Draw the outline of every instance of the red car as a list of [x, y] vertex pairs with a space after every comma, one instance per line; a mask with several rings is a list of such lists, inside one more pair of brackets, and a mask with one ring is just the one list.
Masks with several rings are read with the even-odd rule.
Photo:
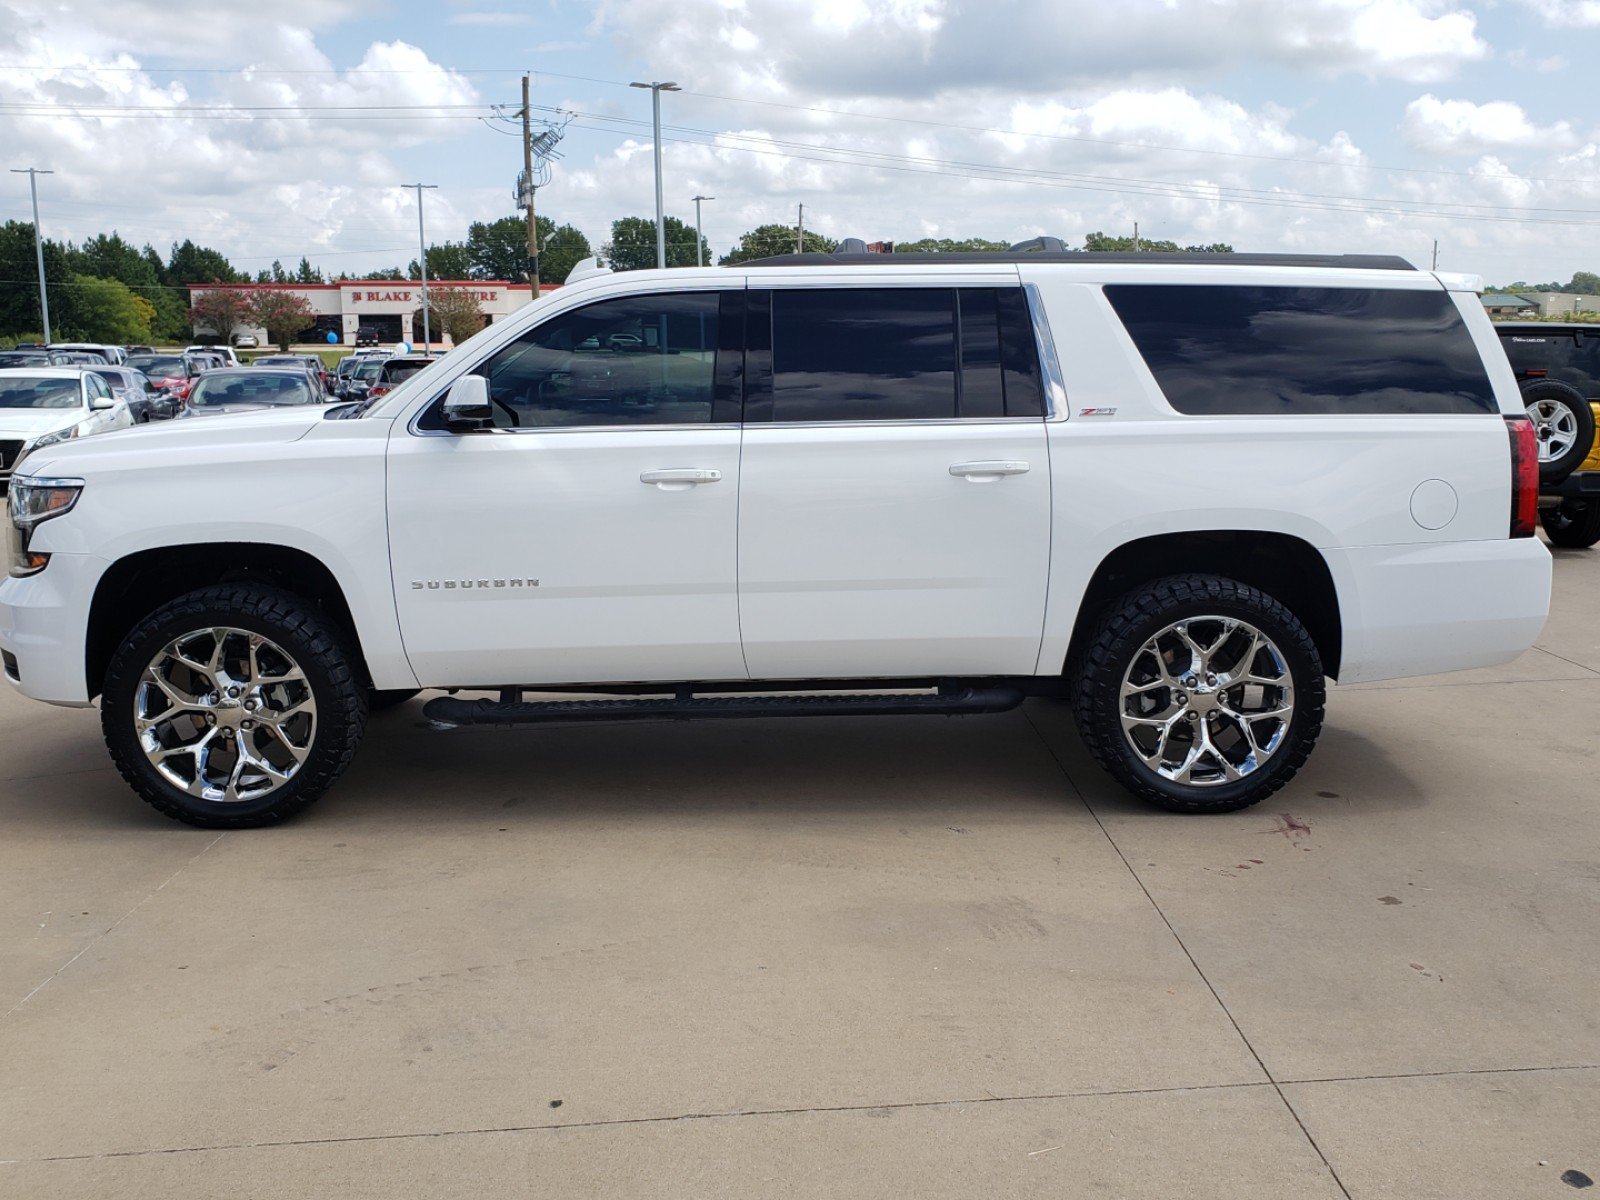
[[166, 354], [131, 355], [124, 365], [133, 370], [142, 371], [149, 380], [152, 390], [171, 396], [182, 402], [186, 401], [195, 379], [204, 372], [205, 368], [201, 361], [188, 355]]

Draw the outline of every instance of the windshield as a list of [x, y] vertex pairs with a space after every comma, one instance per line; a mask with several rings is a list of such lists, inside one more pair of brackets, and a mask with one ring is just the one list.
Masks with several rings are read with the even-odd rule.
[[231, 405], [299, 405], [315, 403], [315, 399], [309, 384], [305, 379], [285, 373], [228, 375], [203, 375], [189, 394], [190, 407], [215, 407]]
[[0, 368], [12, 368], [32, 366], [44, 366], [50, 364], [49, 356], [30, 352], [22, 353], [9, 352], [0, 354]]
[[425, 369], [432, 363], [426, 362], [388, 360], [383, 366], [382, 373], [383, 381], [391, 385], [396, 385]]
[[181, 356], [140, 355], [131, 357], [126, 361], [128, 366], [142, 371], [148, 376], [154, 377], [187, 375], [186, 360]]
[[352, 372], [352, 376], [359, 380], [370, 384], [376, 381], [385, 360], [373, 358], [363, 361], [357, 364]]
[[0, 408], [17, 409], [69, 409], [81, 407], [83, 403], [80, 383], [77, 378], [37, 378], [12, 378], [0, 380]]

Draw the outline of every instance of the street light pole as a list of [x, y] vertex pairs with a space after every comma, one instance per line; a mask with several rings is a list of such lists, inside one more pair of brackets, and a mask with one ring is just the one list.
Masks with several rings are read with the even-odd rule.
[[696, 194], [693, 198], [696, 215], [695, 222], [697, 241], [697, 265], [704, 266], [704, 240], [701, 231], [701, 201], [714, 201], [715, 197]]
[[431, 347], [431, 325], [427, 274], [422, 190], [435, 190], [437, 185], [416, 184], [401, 186], [417, 189], [419, 241], [419, 263], [421, 275], [422, 306], [424, 325], [424, 353]]
[[42, 241], [37, 194], [37, 176], [41, 174], [54, 174], [49, 170], [42, 170], [30, 167], [26, 169], [13, 169], [11, 173], [26, 174], [30, 175], [30, 187], [32, 199], [33, 223], [40, 304], [44, 339], [46, 346], [52, 342]]
[[666, 260], [662, 165], [662, 150], [660, 104], [660, 92], [665, 91], [678, 91], [683, 90], [674, 82], [631, 82], [630, 87], [652, 90], [652, 97], [655, 182], [657, 268], [665, 268]]

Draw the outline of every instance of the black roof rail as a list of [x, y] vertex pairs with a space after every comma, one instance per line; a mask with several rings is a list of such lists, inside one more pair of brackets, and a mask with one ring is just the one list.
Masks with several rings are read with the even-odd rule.
[[1080, 265], [1142, 263], [1155, 265], [1196, 264], [1223, 266], [1277, 266], [1408, 271], [1418, 270], [1412, 263], [1396, 255], [1331, 254], [1108, 252], [1009, 250], [992, 252], [922, 253], [815, 253], [788, 254], [749, 261], [738, 265], [745, 267], [898, 266], [937, 264], [1071, 263]]

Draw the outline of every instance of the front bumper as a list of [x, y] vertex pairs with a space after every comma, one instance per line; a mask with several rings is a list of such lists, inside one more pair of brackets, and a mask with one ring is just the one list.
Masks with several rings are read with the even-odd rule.
[[1361, 547], [1324, 550], [1339, 596], [1344, 638], [1339, 680], [1343, 683], [1425, 675], [1495, 665], [1512, 660], [1530, 648], [1548, 619], [1553, 560], [1537, 537], [1486, 541]]
[[38, 701], [82, 708], [92, 704], [85, 676], [85, 649], [89, 611], [97, 583], [109, 564], [96, 556], [55, 553], [47, 567], [34, 576], [0, 579], [0, 648], [7, 656], [2, 676], [24, 694]]

